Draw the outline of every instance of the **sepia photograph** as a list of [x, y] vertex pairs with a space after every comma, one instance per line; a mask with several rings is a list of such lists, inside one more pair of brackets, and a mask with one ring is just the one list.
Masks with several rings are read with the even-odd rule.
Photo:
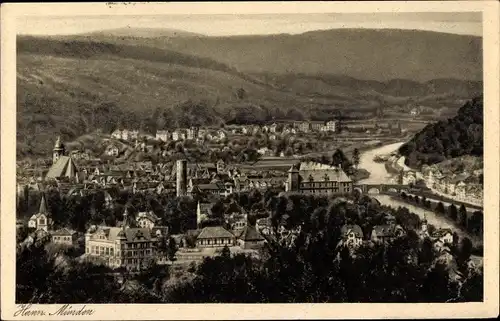
[[[5, 202], [11, 202], [12, 251], [8, 253], [11, 266], [13, 312], [7, 317], [91, 316], [100, 304], [218, 304], [393, 303], [484, 303], [485, 299], [486, 230], [498, 222], [498, 213], [487, 208], [487, 173], [485, 152], [494, 153], [486, 144], [485, 43], [486, 20], [481, 10], [403, 11], [260, 12], [234, 11], [229, 13], [177, 11], [134, 10], [134, 3], [101, 5], [101, 15], [69, 10], [15, 15], [13, 83], [10, 132], [13, 178], [2, 186], [2, 222]], [[485, 223], [486, 212], [490, 215], [493, 225]], [[2, 114], [2, 137], [7, 134]], [[497, 238], [491, 249], [499, 252]], [[489, 195], [490, 201], [497, 202], [498, 195]], [[2, 225], [2, 250], [6, 234]], [[2, 182], [5, 161], [2, 157]]]

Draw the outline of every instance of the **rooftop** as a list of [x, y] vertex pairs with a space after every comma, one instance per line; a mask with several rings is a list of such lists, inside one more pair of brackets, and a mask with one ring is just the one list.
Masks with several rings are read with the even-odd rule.
[[221, 238], [233, 238], [234, 236], [233, 234], [225, 229], [221, 226], [214, 226], [212, 227], [205, 227], [198, 236], [198, 239], [202, 239]]

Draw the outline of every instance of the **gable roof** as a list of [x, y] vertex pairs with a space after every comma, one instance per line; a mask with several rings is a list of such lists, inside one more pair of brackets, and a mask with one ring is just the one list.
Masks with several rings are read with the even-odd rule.
[[75, 177], [77, 171], [78, 171], [71, 157], [65, 156], [61, 156], [57, 161], [55, 164], [53, 164], [49, 170], [46, 175], [46, 178], [50, 178], [71, 177], [69, 178]]
[[55, 235], [62, 235], [66, 236], [70, 235], [71, 236], [76, 233], [76, 232], [67, 228], [61, 228], [61, 229], [54, 231], [50, 234]]
[[241, 233], [238, 238], [241, 240], [246, 241], [261, 241], [265, 240], [263, 236], [258, 232], [254, 226], [251, 226], [247, 224]]
[[233, 238], [234, 236], [233, 234], [225, 229], [221, 226], [214, 226], [212, 227], [205, 227], [198, 236], [198, 239], [202, 239], [221, 238]]
[[99, 226], [93, 234], [102, 233], [105, 235], [108, 240], [113, 241], [119, 239], [121, 235], [120, 232], [124, 232], [127, 241], [131, 242], [137, 240], [139, 236], [143, 236], [147, 240], [151, 240], [150, 230], [146, 228], [126, 228], [125, 231], [121, 228], [117, 227], [113, 227]]

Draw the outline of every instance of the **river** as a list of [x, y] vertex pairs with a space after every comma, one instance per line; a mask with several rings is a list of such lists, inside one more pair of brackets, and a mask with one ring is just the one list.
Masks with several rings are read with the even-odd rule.
[[393, 181], [393, 176], [386, 171], [384, 163], [377, 163], [373, 160], [376, 155], [382, 155], [389, 154], [395, 151], [405, 143], [402, 142], [386, 145], [373, 149], [369, 150], [361, 154], [360, 159], [359, 167], [366, 170], [370, 172], [370, 176], [369, 177], [358, 182], [360, 184], [377, 184], [388, 183]]
[[[372, 160], [377, 155], [389, 154], [397, 150], [397, 149], [405, 143], [401, 142], [382, 146], [362, 153], [360, 160], [359, 167], [365, 169], [370, 172], [370, 177], [359, 181], [359, 184], [375, 184], [394, 183], [394, 175], [392, 175], [386, 171], [384, 163], [377, 163]], [[478, 237], [467, 232], [461, 229], [448, 219], [444, 217], [436, 215], [435, 213], [395, 199], [388, 195], [373, 195], [381, 204], [395, 208], [401, 207], [405, 207], [422, 218], [425, 216], [429, 223], [433, 225], [437, 228], [449, 228], [456, 232], [461, 237], [469, 237], [474, 244], [482, 244], [482, 240]]]

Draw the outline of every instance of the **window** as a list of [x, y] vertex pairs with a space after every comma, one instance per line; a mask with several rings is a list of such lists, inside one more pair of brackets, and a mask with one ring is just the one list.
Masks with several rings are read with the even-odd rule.
[[109, 249], [107, 246], [105, 249], [105, 254], [108, 255], [109, 255]]
[[39, 224], [41, 225], [45, 225], [45, 219], [41, 218], [40, 217]]
[[87, 254], [90, 253], [90, 248], [88, 247], [86, 247], [86, 252]]

